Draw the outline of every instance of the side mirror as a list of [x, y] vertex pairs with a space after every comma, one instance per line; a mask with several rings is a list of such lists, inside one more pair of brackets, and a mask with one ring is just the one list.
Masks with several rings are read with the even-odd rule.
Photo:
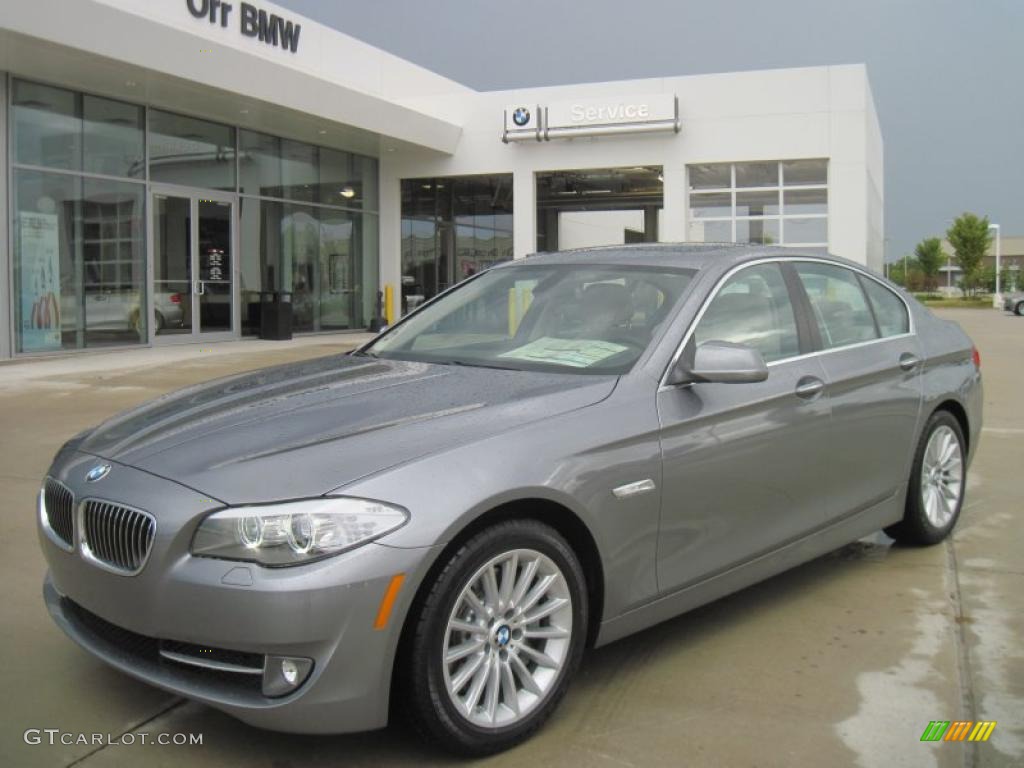
[[668, 380], [668, 384], [699, 383], [755, 383], [765, 381], [768, 377], [769, 371], [761, 354], [755, 349], [746, 345], [722, 341], [709, 341], [696, 346], [690, 341], [671, 372]]

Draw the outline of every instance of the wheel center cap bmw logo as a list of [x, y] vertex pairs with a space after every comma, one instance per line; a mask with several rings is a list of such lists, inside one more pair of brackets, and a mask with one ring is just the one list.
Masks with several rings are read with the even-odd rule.
[[529, 123], [531, 115], [529, 110], [523, 106], [518, 108], [513, 111], [513, 120], [516, 125], [521, 127], [526, 125]]
[[86, 481], [91, 482], [97, 482], [107, 476], [111, 470], [111, 464], [100, 464], [90, 469], [85, 476]]
[[503, 625], [498, 628], [495, 635], [495, 639], [499, 647], [504, 647], [509, 643], [511, 636], [511, 631], [508, 625]]

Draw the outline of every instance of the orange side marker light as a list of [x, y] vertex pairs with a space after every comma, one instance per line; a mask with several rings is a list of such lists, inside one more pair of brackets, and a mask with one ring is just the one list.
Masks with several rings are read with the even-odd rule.
[[405, 578], [405, 574], [397, 574], [391, 578], [387, 588], [380, 604], [374, 625], [374, 629], [379, 630], [384, 629], [387, 625], [392, 610], [398, 594]]

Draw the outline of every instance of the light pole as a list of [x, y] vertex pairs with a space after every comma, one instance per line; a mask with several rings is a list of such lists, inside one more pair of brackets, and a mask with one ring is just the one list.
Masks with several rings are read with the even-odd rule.
[[1001, 262], [1001, 228], [999, 224], [990, 224], [988, 229], [995, 229], [996, 233], [995, 266], [995, 294], [993, 298], [993, 306], [1000, 309], [1002, 305], [1000, 276]]

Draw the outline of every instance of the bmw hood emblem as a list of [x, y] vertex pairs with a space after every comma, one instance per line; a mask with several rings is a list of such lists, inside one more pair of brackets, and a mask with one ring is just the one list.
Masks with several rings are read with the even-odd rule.
[[97, 482], [107, 476], [111, 470], [111, 464], [99, 464], [90, 469], [86, 474], [85, 479], [89, 482]]
[[526, 125], [529, 123], [531, 116], [530, 111], [524, 107], [519, 107], [513, 111], [513, 120], [516, 125], [521, 127]]

